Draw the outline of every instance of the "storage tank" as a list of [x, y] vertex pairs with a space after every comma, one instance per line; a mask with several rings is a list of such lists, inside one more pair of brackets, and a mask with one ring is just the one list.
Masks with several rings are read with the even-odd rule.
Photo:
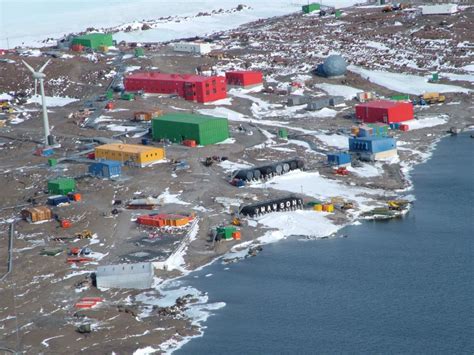
[[347, 62], [342, 56], [338, 55], [330, 55], [325, 61], [316, 68], [316, 74], [321, 76], [328, 77], [333, 77], [342, 76], [346, 74], [347, 68]]

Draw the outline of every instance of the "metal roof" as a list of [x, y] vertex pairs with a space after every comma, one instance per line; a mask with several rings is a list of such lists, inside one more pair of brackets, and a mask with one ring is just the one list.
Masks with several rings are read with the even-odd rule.
[[412, 103], [396, 101], [382, 100], [374, 100], [376, 101], [371, 101], [364, 103], [358, 104], [357, 107], [378, 108], [386, 108], [386, 109], [395, 107], [400, 106], [404, 106]]
[[142, 145], [137, 145], [118, 143], [110, 143], [112, 144], [107, 144], [96, 147], [96, 149], [109, 150], [119, 151], [121, 152], [134, 154], [152, 152], [163, 149], [163, 148], [154, 147], [150, 147]]
[[220, 80], [225, 78], [221, 76], [205, 76], [190, 74], [172, 74], [157, 72], [139, 72], [137, 73], [133, 73], [125, 77], [127, 79], [155, 80], [160, 81], [170, 81], [174, 82], [178, 81], [185, 82], [206, 82], [213, 79], [218, 79]]
[[224, 119], [227, 120], [226, 118], [208, 116], [204, 115], [191, 114], [183, 113], [169, 113], [154, 119], [155, 120], [173, 122], [179, 123], [198, 124], [211, 121], [219, 121]]

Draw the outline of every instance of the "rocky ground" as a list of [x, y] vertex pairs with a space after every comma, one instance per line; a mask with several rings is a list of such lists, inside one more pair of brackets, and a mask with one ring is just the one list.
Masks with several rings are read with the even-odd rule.
[[[67, 106], [50, 107], [50, 123], [61, 147], [56, 149], [55, 158], [61, 158], [83, 151], [89, 137], [118, 137], [126, 143], [140, 143], [141, 137], [121, 134], [137, 125], [129, 121], [134, 111], [157, 108], [170, 112], [183, 110], [211, 114], [229, 114], [233, 142], [194, 149], [175, 145], [166, 146], [168, 162], [141, 169], [124, 168], [124, 177], [114, 182], [86, 177], [87, 164], [64, 161], [54, 168], [47, 167], [46, 158], [31, 154], [43, 137], [39, 106], [16, 101], [16, 123], [0, 129], [0, 182], [2, 189], [0, 216], [0, 243], [1, 273], [5, 270], [7, 226], [33, 198], [42, 204], [46, 199], [46, 180], [59, 176], [75, 176], [83, 201], [53, 210], [59, 217], [73, 220], [72, 229], [61, 229], [55, 221], [36, 225], [17, 220], [14, 247], [13, 273], [0, 285], [0, 346], [28, 353], [91, 353], [132, 352], [137, 349], [150, 347], [162, 351], [188, 336], [200, 333], [198, 325], [185, 317], [185, 310], [205, 298], [205, 294], [186, 296], [170, 306], [152, 306], [139, 290], [99, 290], [92, 286], [88, 276], [99, 265], [142, 260], [165, 261], [181, 242], [182, 236], [150, 238], [150, 230], [138, 228], [133, 221], [142, 211], [119, 210], [118, 214], [112, 214], [114, 200], [127, 201], [135, 197], [160, 196], [162, 200], [159, 212], [196, 214], [199, 220], [197, 237], [188, 245], [184, 264], [173, 270], [156, 270], [156, 289], [145, 292], [148, 298], [160, 298], [160, 283], [203, 265], [222, 255], [228, 260], [238, 256], [238, 241], [211, 243], [208, 233], [213, 226], [229, 223], [237, 206], [230, 206], [221, 198], [236, 199], [242, 203], [282, 196], [289, 193], [272, 188], [272, 182], [265, 188], [235, 188], [228, 183], [228, 172], [219, 164], [207, 168], [200, 162], [207, 156], [226, 156], [233, 163], [254, 165], [298, 156], [306, 160], [307, 172], [318, 172], [326, 180], [339, 182], [348, 189], [357, 186], [383, 190], [383, 194], [372, 194], [370, 205], [376, 206], [391, 197], [397, 197], [409, 184], [404, 174], [410, 166], [426, 159], [434, 142], [452, 126], [463, 128], [473, 124], [472, 94], [448, 93], [447, 103], [416, 109], [417, 118], [442, 117], [446, 123], [407, 132], [392, 132], [400, 143], [399, 160], [388, 164], [376, 163], [380, 173], [370, 177], [353, 173], [347, 177], [336, 176], [325, 164], [325, 152], [338, 148], [332, 142], [346, 139], [348, 130], [354, 125], [353, 110], [356, 100], [349, 99], [329, 115], [286, 107], [287, 96], [257, 90], [253, 92], [231, 90], [229, 102], [217, 105], [202, 105], [171, 97], [145, 96], [130, 102], [116, 99], [116, 110], [103, 112], [98, 129], [82, 128], [71, 114], [85, 108], [86, 102], [102, 94], [117, 69], [113, 60], [117, 52], [95, 57], [68, 54], [60, 58], [53, 58], [46, 71], [46, 95], [78, 98]], [[368, 68], [426, 74], [433, 70], [465, 76], [462, 67], [471, 63], [474, 55], [469, 35], [474, 28], [472, 8], [452, 17], [416, 17], [410, 12], [383, 13], [377, 8], [354, 8], [339, 19], [296, 14], [257, 22], [209, 37], [226, 55], [221, 59], [173, 53], [167, 46], [159, 44], [147, 49], [145, 58], [133, 58], [133, 48], [121, 45], [127, 70], [160, 70], [164, 72], [194, 72], [197, 67], [208, 67], [217, 72], [238, 68], [263, 70], [267, 86], [286, 89], [290, 82], [299, 82], [301, 94], [323, 96], [320, 84], [342, 85], [375, 92], [387, 97], [397, 92], [371, 82], [351, 71], [344, 78], [328, 79], [312, 76], [310, 71], [330, 52], [341, 52], [351, 64]], [[0, 92], [31, 95], [33, 83], [21, 59], [36, 67], [45, 61], [44, 56], [23, 56], [13, 53], [0, 57]], [[54, 257], [39, 255], [43, 248], [65, 248], [73, 244], [94, 249], [96, 261], [72, 267], [65, 262], [65, 252]], [[254, 221], [243, 220], [241, 243], [256, 249], [260, 242], [249, 244], [269, 230]], [[92, 310], [78, 311], [73, 304], [84, 296], [101, 296], [106, 301]], [[53, 237], [68, 236], [88, 228], [96, 234], [93, 240], [79, 240], [72, 243], [54, 241]], [[360, 210], [336, 213], [327, 217], [339, 226], [354, 219]], [[190, 170], [174, 172], [171, 161], [184, 159], [190, 164]], [[441, 82], [473, 89], [472, 82], [444, 77]], [[77, 324], [93, 323], [93, 332], [84, 336], [76, 332]], [[276, 133], [279, 126], [287, 127], [291, 136], [289, 141], [278, 138]], [[306, 202], [315, 198], [302, 192]]]

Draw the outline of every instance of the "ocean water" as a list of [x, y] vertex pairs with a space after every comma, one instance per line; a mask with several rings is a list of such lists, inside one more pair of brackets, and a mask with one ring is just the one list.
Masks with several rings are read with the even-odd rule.
[[349, 237], [305, 242], [295, 238], [265, 246], [260, 256], [229, 265], [215, 264], [187, 277], [184, 282], [209, 293], [209, 302], [223, 302], [227, 304], [207, 320], [204, 336], [189, 341], [176, 354], [292, 354], [339, 353], [431, 353], [457, 354], [474, 352], [474, 284], [473, 231], [474, 169], [473, 140], [466, 134], [455, 137], [447, 137], [440, 142], [431, 160], [415, 168], [411, 175], [417, 200], [405, 219], [385, 222], [365, 222], [358, 226], [350, 226], [341, 231]]

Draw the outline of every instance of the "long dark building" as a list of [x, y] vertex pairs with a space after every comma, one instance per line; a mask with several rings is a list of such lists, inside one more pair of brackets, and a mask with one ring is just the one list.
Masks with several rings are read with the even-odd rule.
[[295, 196], [288, 196], [288, 197], [260, 202], [254, 204], [243, 206], [240, 210], [240, 214], [244, 216], [254, 217], [263, 214], [272, 212], [289, 211], [303, 208], [303, 199]]

